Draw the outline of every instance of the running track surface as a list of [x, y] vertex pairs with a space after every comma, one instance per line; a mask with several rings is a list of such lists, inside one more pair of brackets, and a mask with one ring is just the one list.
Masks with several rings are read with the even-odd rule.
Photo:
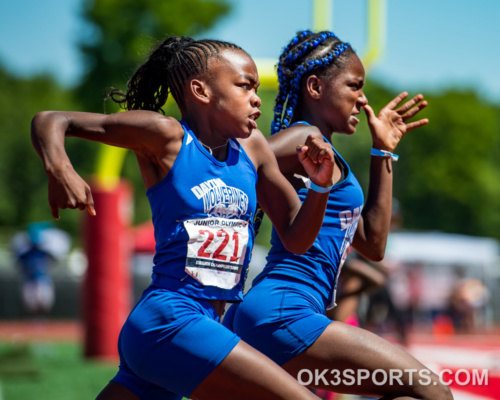
[[[446, 371], [443, 375], [443, 380], [447, 381], [453, 377], [457, 380], [450, 385], [456, 400], [500, 400], [500, 331], [496, 330], [487, 334], [477, 335], [462, 335], [437, 337], [427, 336], [418, 336], [410, 341], [409, 352], [435, 372]], [[479, 379], [474, 379], [474, 372], [479, 376], [488, 376], [488, 383]], [[469, 385], [465, 383], [470, 379]]]
[[[426, 365], [436, 372], [446, 370], [446, 375], [443, 375], [444, 380], [448, 380], [455, 375], [460, 383], [455, 382], [450, 385], [456, 400], [500, 400], [500, 330], [499, 328], [480, 334], [435, 336], [428, 334], [411, 334], [407, 350]], [[0, 321], [0, 341], [24, 342], [29, 341], [81, 341], [83, 337], [83, 325], [77, 321], [41, 321], [37, 322], [25, 321]], [[480, 376], [487, 369], [488, 382], [474, 385], [473, 378], [469, 384], [465, 384], [468, 377], [473, 377], [475, 369]]]

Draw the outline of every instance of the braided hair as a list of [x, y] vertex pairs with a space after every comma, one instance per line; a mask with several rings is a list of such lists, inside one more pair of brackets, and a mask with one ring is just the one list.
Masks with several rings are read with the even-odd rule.
[[227, 49], [243, 51], [240, 47], [232, 43], [217, 40], [205, 39], [198, 40], [188, 37], [180, 37], [174, 36], [166, 39], [153, 50], [146, 62], [139, 67], [127, 84], [127, 89], [126, 93], [116, 89], [111, 90], [108, 97], [128, 110], [150, 110], [163, 113], [162, 107], [166, 102], [170, 92], [179, 106], [183, 106], [183, 87], [190, 78], [201, 75], [207, 71], [209, 58], [218, 57], [222, 51]]
[[[277, 70], [279, 85], [279, 92], [275, 100], [274, 117], [271, 128], [271, 135], [288, 127], [292, 119], [298, 101], [302, 83], [305, 77], [313, 73], [320, 75], [333, 73], [331, 66], [341, 69], [345, 66], [345, 61], [354, 51], [349, 44], [338, 39], [332, 32], [324, 31], [316, 33], [306, 30], [297, 33], [285, 48], [280, 56]], [[325, 75], [328, 79], [332, 75]]]

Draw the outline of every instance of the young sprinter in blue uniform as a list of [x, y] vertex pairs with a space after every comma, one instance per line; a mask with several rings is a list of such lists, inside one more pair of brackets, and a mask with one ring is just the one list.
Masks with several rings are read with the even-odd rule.
[[[420, 94], [401, 105], [407, 94], [401, 93], [376, 115], [370, 106], [363, 92], [365, 73], [361, 62], [349, 44], [340, 41], [333, 33], [304, 31], [297, 34], [281, 54], [278, 69], [280, 88], [276, 101], [275, 116], [269, 141], [283, 173], [295, 187], [302, 200], [310, 193], [310, 176], [293, 158], [293, 148], [310, 134], [330, 144], [333, 132], [352, 135], [359, 121], [357, 116], [364, 108], [373, 142], [368, 195], [365, 202], [362, 191], [350, 168], [335, 149], [334, 185], [330, 193], [323, 226], [313, 245], [305, 254], [297, 255], [288, 251], [274, 229], [266, 267], [255, 279], [243, 302], [232, 306], [226, 314], [223, 322], [247, 342], [281, 365], [301, 382], [315, 388], [342, 393], [382, 396], [386, 399], [412, 398], [432, 400], [452, 398], [449, 389], [440, 383], [437, 376], [404, 351], [368, 331], [336, 321], [332, 322], [326, 315], [326, 310], [334, 306], [337, 279], [351, 244], [360, 253], [371, 260], [381, 260], [384, 254], [390, 221], [392, 192], [392, 161], [398, 158], [392, 153], [405, 133], [426, 124], [427, 120], [406, 122], [427, 105]], [[378, 370], [395, 379], [384, 384], [373, 374]]]
[[[320, 229], [328, 197], [328, 187], [332, 186], [333, 154], [331, 147], [322, 140], [312, 137], [305, 140], [296, 148], [296, 155], [316, 186], [302, 203], [291, 185], [280, 172], [274, 154], [256, 124], [261, 102], [256, 93], [259, 82], [256, 66], [248, 54], [233, 44], [219, 41], [172, 37], [160, 44], [130, 80], [127, 92], [112, 91], [112, 98], [130, 110], [112, 115], [75, 112], [41, 112], [32, 121], [32, 142], [44, 164], [49, 180], [49, 203], [54, 217], [58, 219], [58, 208], [86, 209], [95, 214], [90, 188], [73, 169], [64, 149], [65, 135], [131, 149], [136, 155], [152, 210], [156, 244], [152, 282], [126, 321], [119, 339], [120, 371], [98, 396], [98, 400], [159, 399], [179, 399], [183, 396], [199, 399], [312, 399], [317, 398], [275, 363], [245, 343], [219, 322], [226, 302], [242, 300], [242, 287], [254, 240], [252, 223], [257, 199], [272, 221], [286, 248], [292, 252], [303, 253], [311, 246]], [[182, 114], [182, 122], [162, 115], [161, 108], [171, 92]]]

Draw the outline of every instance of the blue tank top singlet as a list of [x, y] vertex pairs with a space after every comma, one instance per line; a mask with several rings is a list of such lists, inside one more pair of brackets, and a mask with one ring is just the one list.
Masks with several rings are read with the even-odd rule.
[[242, 288], [250, 259], [255, 236], [251, 222], [255, 212], [257, 173], [254, 165], [236, 139], [229, 139], [227, 160], [223, 162], [216, 160], [202, 145], [184, 121], [180, 121], [185, 132], [181, 149], [171, 169], [165, 179], [146, 192], [150, 203], [155, 234], [156, 248], [151, 285], [172, 290], [197, 298], [236, 301], [242, 300]]
[[[338, 162], [342, 164], [346, 173], [344, 179], [334, 185], [329, 195], [326, 211], [322, 227], [312, 247], [303, 255], [296, 255], [286, 250], [276, 232], [273, 228], [271, 239], [271, 248], [268, 254], [266, 268], [254, 279], [253, 286], [268, 275], [282, 275], [305, 283], [317, 289], [321, 294], [329, 308], [335, 306], [335, 294], [337, 281], [341, 268], [350, 249], [364, 203], [363, 190], [346, 162], [332, 146]], [[296, 191], [303, 202], [309, 189], [305, 187]], [[306, 184], [309, 179], [302, 177]]]

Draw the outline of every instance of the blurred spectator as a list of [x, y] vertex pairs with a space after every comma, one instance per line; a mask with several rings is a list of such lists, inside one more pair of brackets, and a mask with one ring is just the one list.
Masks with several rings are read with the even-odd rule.
[[483, 308], [487, 302], [489, 295], [488, 289], [480, 280], [469, 277], [463, 277], [463, 273], [457, 275], [462, 275], [461, 279], [458, 279], [452, 291], [450, 301], [450, 311], [455, 329], [459, 332], [469, 333], [474, 331], [478, 327], [478, 323], [482, 313]]
[[11, 248], [16, 260], [22, 275], [22, 296], [23, 304], [27, 313], [34, 317], [45, 316], [49, 314], [53, 306], [55, 299], [55, 295], [54, 286], [50, 270], [56, 262], [67, 256], [70, 249], [70, 239], [68, 233], [56, 228], [49, 222], [42, 221], [28, 224], [26, 232], [20, 232], [14, 235], [11, 242]]
[[[377, 268], [386, 278], [386, 283], [370, 293], [367, 299], [365, 310], [361, 323], [364, 328], [379, 334], [394, 333], [399, 343], [404, 346], [408, 346], [408, 329], [411, 322], [412, 311], [411, 308], [416, 294], [416, 282], [409, 279], [408, 272], [405, 267], [400, 263], [386, 258], [381, 262], [375, 264]], [[391, 224], [387, 247], [391, 245], [391, 233], [401, 230], [403, 223], [403, 217], [399, 201], [393, 197], [392, 204]]]
[[[340, 273], [338, 280], [336, 301], [337, 306], [326, 311], [327, 316], [333, 320], [341, 321], [348, 324], [356, 326], [360, 326], [359, 313], [360, 315], [360, 305], [363, 299], [386, 284], [386, 275], [378, 268], [377, 264], [366, 259], [353, 249], [351, 251], [347, 257]], [[311, 389], [319, 398], [324, 400], [357, 399], [364, 399], [366, 397], [350, 395], [341, 395], [329, 391], [317, 389]]]
[[339, 277], [337, 289], [336, 307], [327, 311], [327, 314], [330, 318], [348, 323], [352, 325], [359, 326], [358, 317], [358, 311], [361, 297], [386, 284], [386, 276], [371, 262], [367, 260], [353, 249], [346, 259]]
[[411, 313], [408, 288], [408, 282], [404, 273], [389, 263], [384, 262], [382, 263], [377, 263], [377, 268], [387, 279], [386, 284], [369, 293], [361, 318], [361, 324], [364, 328], [380, 335], [391, 333], [395, 334], [395, 338], [402, 346], [408, 346], [408, 327], [411, 320]]

